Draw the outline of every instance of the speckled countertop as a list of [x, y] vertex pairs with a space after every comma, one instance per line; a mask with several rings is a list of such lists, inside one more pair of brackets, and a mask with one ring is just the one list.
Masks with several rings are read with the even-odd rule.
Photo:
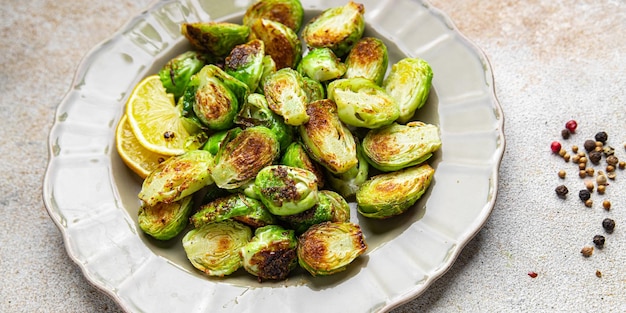
[[[591, 208], [586, 208], [576, 196], [583, 185], [575, 166], [550, 153], [550, 142], [558, 139], [566, 121], [576, 119], [579, 124], [577, 134], [564, 142], [564, 146], [581, 145], [599, 131], [606, 131], [618, 157], [626, 161], [626, 3], [622, 0], [591, 0], [467, 1], [431, 0], [432, 4], [447, 13], [462, 32], [485, 52], [493, 68], [497, 92], [505, 117], [506, 150], [501, 166], [498, 198], [491, 216], [484, 227], [466, 247], [450, 270], [418, 298], [398, 308], [393, 312], [501, 312], [505, 311], [570, 312], [626, 312], [626, 171], [620, 169], [604, 195], [592, 194], [594, 202]], [[121, 312], [117, 304], [88, 283], [66, 252], [60, 232], [49, 217], [41, 198], [43, 177], [48, 159], [47, 139], [57, 105], [71, 85], [74, 73], [85, 54], [97, 44], [111, 36], [128, 20], [149, 7], [150, 0], [89, 1], [7, 0], [0, 7], [0, 117], [4, 125], [0, 139], [0, 205], [3, 215], [0, 219], [0, 312]], [[583, 258], [580, 251], [598, 233], [606, 236], [604, 249], [596, 249], [591, 257]], [[607, 217], [613, 218], [618, 225], [611, 235], [603, 231], [601, 221]], [[560, 184], [568, 185], [571, 193], [566, 200], [557, 198], [553, 189]], [[559, 169], [567, 170], [568, 176], [562, 180], [556, 176]], [[610, 212], [602, 208], [602, 200], [612, 201]]]

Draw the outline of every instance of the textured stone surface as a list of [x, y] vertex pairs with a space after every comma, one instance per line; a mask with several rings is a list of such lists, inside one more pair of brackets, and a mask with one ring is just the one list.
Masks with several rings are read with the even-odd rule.
[[[576, 196], [583, 184], [572, 163], [566, 163], [549, 151], [550, 141], [560, 139], [560, 132], [567, 119], [578, 119], [580, 129], [563, 146], [580, 145], [598, 131], [606, 130], [619, 158], [626, 160], [626, 92], [626, 2], [619, 0], [590, 0], [468, 1], [432, 0], [432, 4], [448, 14], [461, 31], [484, 51], [493, 67], [497, 93], [505, 116], [506, 151], [501, 165], [498, 198], [492, 215], [484, 227], [466, 247], [450, 270], [418, 298], [398, 308], [393, 312], [500, 312], [504, 311], [595, 312], [626, 312], [626, 226], [625, 171], [618, 171], [618, 178], [608, 187], [605, 195], [593, 194], [594, 206], [587, 209]], [[41, 198], [41, 184], [48, 157], [47, 138], [57, 105], [70, 86], [76, 69], [85, 54], [149, 5], [149, 0], [92, 1], [8, 0], [0, 7], [0, 118], [3, 122], [0, 170], [0, 206], [3, 216], [0, 220], [0, 275], [3, 285], [0, 289], [0, 312], [120, 312], [119, 307], [105, 295], [90, 285], [66, 253], [60, 233], [47, 214]], [[600, 223], [607, 216], [617, 221], [616, 232], [607, 236], [605, 248], [596, 250], [590, 258], [582, 258], [580, 248], [592, 244], [593, 235], [604, 234]], [[571, 194], [565, 201], [555, 197], [554, 188], [560, 184], [567, 184]], [[609, 199], [613, 205], [609, 213], [601, 208], [602, 199]], [[563, 181], [556, 176], [560, 168], [569, 174]], [[537, 278], [530, 278], [528, 272], [537, 272]]]

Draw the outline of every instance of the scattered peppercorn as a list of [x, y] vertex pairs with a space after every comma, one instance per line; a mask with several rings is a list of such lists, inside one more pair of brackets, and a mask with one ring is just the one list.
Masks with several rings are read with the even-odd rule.
[[611, 202], [608, 200], [604, 200], [602, 204], [604, 209], [609, 210], [610, 210], [611, 206]]
[[596, 147], [595, 146], [594, 150], [599, 150], [599, 151], [603, 150], [603, 147], [604, 143], [600, 141], [596, 141], [595, 143]]
[[626, 162], [624, 161], [620, 161], [618, 166], [619, 166], [620, 169], [622, 169], [626, 168]]
[[591, 162], [592, 163], [598, 165], [602, 158], [602, 153], [598, 151], [594, 150], [595, 151], [590, 151], [588, 155]]
[[599, 185], [605, 185], [607, 184], [607, 180], [605, 174], [601, 171], [599, 171], [597, 176], [596, 177], [596, 183]]
[[584, 178], [588, 175], [587, 174], [586, 170], [582, 169], [580, 170], [579, 171], [579, 176], [580, 178]]
[[614, 154], [615, 151], [613, 147], [607, 146], [602, 149], [602, 150], [606, 157], [607, 156], [614, 155]]
[[569, 139], [570, 135], [570, 131], [568, 129], [564, 129], [561, 131], [561, 135], [563, 139]]
[[568, 120], [570, 121], [566, 122], [565, 127], [569, 132], [574, 133], [575, 133], [577, 126], [577, 122], [574, 120]]
[[590, 257], [593, 253], [593, 249], [595, 249], [591, 246], [586, 246], [581, 249], [581, 254], [585, 257]]
[[605, 237], [601, 235], [595, 235], [593, 238], [593, 242], [597, 248], [602, 249], [605, 243]]
[[614, 172], [615, 170], [614, 166], [610, 165], [607, 165], [605, 169], [606, 169], [606, 171], [610, 173], [610, 172]]
[[566, 153], [563, 155], [563, 158], [565, 162], [569, 162], [571, 157], [570, 154]]
[[553, 153], [559, 153], [562, 147], [560, 143], [557, 141], [553, 141], [551, 144], [551, 149]]
[[609, 218], [605, 218], [602, 222], [602, 226], [607, 233], [612, 233], [614, 230], [615, 226], [615, 222], [613, 219]]
[[531, 272], [528, 272], [528, 276], [530, 276], [531, 278], [535, 278], [539, 275], [535, 272], [533, 271], [529, 271]]
[[608, 137], [608, 134], [606, 132], [602, 131], [595, 134], [595, 140], [603, 143], [603, 144], [607, 141]]
[[596, 274], [595, 272], [596, 277], [601, 278], [602, 276], [602, 275], [601, 271], [597, 270], [596, 269]]
[[594, 168], [590, 167], [589, 167], [585, 169], [587, 175], [591, 177], [593, 176], [595, 171]]
[[614, 180], [616, 178], [616, 174], [613, 170], [613, 172], [609, 172], [607, 175], [608, 178], [612, 180]]
[[579, 191], [579, 197], [582, 201], [586, 201], [586, 200], [590, 199], [590, 193], [587, 189], [583, 189]]
[[600, 194], [604, 194], [605, 192], [606, 186], [604, 185], [598, 185], [597, 190], [598, 193]]
[[588, 180], [586, 181], [585, 182], [585, 186], [590, 192], [594, 190], [594, 183], [592, 181]]
[[587, 158], [585, 156], [581, 156], [583, 157], [580, 157], [579, 162], [581, 164], [586, 164], [587, 162]]
[[584, 163], [580, 163], [578, 164], [579, 170], [583, 171], [586, 170], [586, 164]]
[[619, 163], [619, 159], [614, 155], [608, 155], [606, 159], [606, 163], [609, 165], [615, 166], [616, 165]]
[[594, 150], [596, 146], [594, 140], [589, 139], [584, 142], [584, 147], [587, 152]]
[[579, 148], [578, 147], [577, 145], [573, 145], [572, 148], [572, 152], [577, 153]]
[[568, 189], [565, 185], [561, 185], [556, 187], [555, 191], [558, 197], [564, 199], [568, 193]]
[[588, 200], [584, 201], [585, 206], [591, 208], [593, 205], [593, 201], [590, 199], [586, 199]]
[[566, 171], [562, 170], [559, 170], [558, 175], [560, 178], [565, 178], [566, 176]]
[[560, 156], [563, 156], [567, 153], [565, 149], [561, 148], [558, 153]]

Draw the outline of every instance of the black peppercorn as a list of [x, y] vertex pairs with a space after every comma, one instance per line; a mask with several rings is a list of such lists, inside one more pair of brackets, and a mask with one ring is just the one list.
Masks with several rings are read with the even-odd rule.
[[595, 235], [593, 238], [593, 242], [596, 246], [597, 247], [601, 249], [604, 246], [605, 242], [605, 237], [601, 235]]
[[589, 190], [585, 189], [583, 189], [579, 191], [579, 197], [582, 201], [586, 201], [586, 200], [590, 199], [590, 194]]
[[561, 131], [561, 135], [563, 139], [568, 139], [570, 136], [570, 131], [568, 129], [564, 129]]
[[555, 191], [558, 197], [564, 199], [566, 196], [568, 192], [568, 188], [564, 185], [559, 185], [561, 186], [556, 187]]
[[602, 226], [608, 233], [612, 233], [615, 227], [615, 222], [614, 220], [609, 218], [605, 218], [602, 222]]
[[589, 159], [592, 163], [597, 165], [598, 164], [600, 163], [602, 157], [602, 153], [598, 151], [594, 150], [588, 153]]
[[584, 142], [584, 147], [587, 152], [591, 151], [595, 149], [596, 145], [594, 140], [589, 139]]
[[595, 140], [603, 143], [603, 144], [607, 141], [608, 137], [608, 134], [606, 132], [602, 131], [595, 134]]

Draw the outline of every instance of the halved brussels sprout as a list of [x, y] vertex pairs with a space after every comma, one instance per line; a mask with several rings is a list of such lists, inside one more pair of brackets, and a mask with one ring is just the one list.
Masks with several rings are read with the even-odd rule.
[[239, 251], [248, 243], [252, 236], [252, 230], [247, 226], [239, 222], [230, 220], [224, 221], [206, 224], [199, 228], [195, 228], [189, 231], [182, 239], [182, 244], [187, 257], [195, 268], [210, 276], [216, 276], [221, 277], [231, 274], [241, 267], [243, 261]]
[[192, 76], [202, 69], [206, 62], [204, 56], [200, 53], [196, 51], [187, 51], [169, 60], [159, 72], [159, 76], [162, 83], [168, 93], [172, 93], [176, 99], [180, 98], [183, 94]]
[[246, 102], [242, 107], [234, 120], [235, 123], [246, 127], [259, 126], [265, 126], [274, 132], [278, 139], [282, 151], [293, 141], [293, 129], [284, 123], [280, 116], [273, 112], [269, 107], [266, 98], [260, 94], [253, 93], [249, 95]]
[[226, 56], [235, 46], [246, 42], [250, 33], [250, 27], [243, 25], [225, 22], [198, 22], [194, 23], [181, 23], [181, 32], [183, 35], [196, 50], [207, 52], [216, 56]]
[[[189, 218], [190, 222], [197, 228], [205, 224], [231, 219], [235, 219], [247, 225], [246, 221], [251, 220], [255, 222], [251, 226], [256, 227], [275, 223], [275, 219], [264, 206], [261, 202], [257, 200], [238, 193], [221, 197], [201, 206], [198, 211]], [[264, 210], [265, 214], [260, 213]]]
[[140, 207], [138, 213], [138, 225], [142, 231], [156, 239], [161, 240], [168, 240], [178, 235], [187, 225], [193, 206], [192, 196], [188, 196], [180, 200], [170, 203], [158, 203], [153, 206], [149, 206], [144, 203]]
[[332, 49], [337, 56], [343, 57], [362, 36], [365, 28], [364, 13], [365, 10], [363, 5], [351, 1], [344, 6], [332, 8], [326, 10], [306, 24], [302, 32], [302, 37], [307, 46], [311, 48], [320, 48], [324, 47]]
[[416, 121], [405, 125], [394, 123], [390, 125], [376, 129], [370, 130], [364, 138], [362, 144], [364, 155], [373, 167], [383, 171], [393, 171], [422, 163], [431, 157], [433, 152], [439, 149], [441, 145], [438, 127], [434, 125]]
[[256, 90], [257, 93], [264, 94], [263, 86], [267, 78], [278, 70], [275, 62], [271, 56], [267, 55], [265, 55], [263, 59], [263, 70], [259, 84], [258, 88]]
[[262, 40], [252, 40], [247, 43], [235, 46], [225, 60], [225, 72], [245, 83], [248, 87], [249, 91], [255, 91], [259, 84], [263, 71], [263, 59], [265, 55], [265, 46]]
[[292, 142], [287, 148], [283, 154], [279, 164], [295, 167], [306, 169], [312, 172], [316, 175], [318, 181], [317, 183], [319, 189], [323, 188], [324, 184], [324, 174], [322, 168], [318, 164], [313, 162], [308, 155], [303, 145], [299, 142]]
[[435, 170], [429, 164], [425, 164], [416, 166], [393, 172], [386, 173], [374, 176], [364, 183], [357, 192], [356, 197], [358, 212], [364, 216], [372, 218], [382, 219], [391, 217], [402, 213], [415, 204], [416, 201], [422, 196], [429, 186], [434, 175]]
[[295, 70], [288, 68], [283, 68], [274, 73], [267, 78], [264, 84], [264, 92], [269, 108], [277, 114], [283, 117], [284, 121], [287, 125], [298, 126], [308, 121], [309, 117], [306, 112], [308, 102], [308, 98], [304, 89], [302, 76]]
[[327, 48], [314, 48], [305, 55], [300, 62], [297, 67], [298, 72], [305, 76], [321, 82], [327, 81], [339, 78], [346, 73], [346, 65], [335, 55], [331, 49]]
[[216, 157], [216, 163], [212, 175], [215, 182], [218, 187], [226, 189], [235, 189], [254, 179], [258, 172], [278, 159], [280, 151], [279, 143], [275, 134], [269, 129], [263, 126], [254, 126], [243, 130], [230, 141], [223, 146]]
[[357, 142], [357, 157], [358, 161], [357, 165], [351, 168], [347, 171], [343, 173], [337, 174], [327, 171], [326, 178], [332, 189], [338, 192], [342, 197], [349, 198], [355, 195], [361, 184], [362, 184], [368, 179], [369, 171], [369, 164], [367, 160], [363, 155], [362, 146]]
[[327, 89], [329, 99], [335, 101], [338, 109], [338, 114], [341, 121], [351, 126], [368, 128], [372, 129], [391, 124], [398, 118], [400, 112], [396, 101], [386, 93], [386, 91], [371, 80], [360, 77], [354, 77], [356, 78], [340, 79], [330, 82]]
[[201, 189], [205, 186], [213, 183], [211, 172], [213, 165], [213, 157], [208, 151], [200, 150], [192, 150], [180, 155], [171, 157], [158, 165], [156, 169], [148, 175], [143, 182], [141, 190], [137, 196], [149, 206], [155, 206], [158, 202], [169, 203], [174, 202], [192, 194]]
[[280, 216], [296, 214], [306, 210], [315, 205], [318, 200], [317, 178], [313, 173], [305, 169], [282, 165], [272, 165], [264, 168], [258, 173], [255, 179], [255, 184], [259, 197], [266, 207], [272, 214]]
[[431, 67], [425, 60], [417, 58], [406, 58], [399, 61], [392, 66], [390, 73], [383, 83], [383, 86], [389, 95], [393, 97], [399, 105], [400, 113], [398, 120], [401, 123], [406, 123], [412, 118], [416, 110], [420, 109], [424, 105], [428, 98], [432, 82], [433, 73]]
[[282, 280], [286, 278], [290, 272], [298, 266], [296, 249], [297, 245], [297, 240], [293, 230], [288, 230], [276, 225], [269, 225], [256, 229], [254, 236], [241, 250], [241, 254], [243, 258], [243, 266], [246, 271], [251, 274], [258, 277], [259, 281], [266, 280]]
[[350, 218], [350, 207], [346, 200], [340, 195], [333, 191], [327, 190], [320, 190], [318, 195], [319, 199], [317, 204], [312, 208], [300, 213], [281, 217], [297, 234], [302, 234], [311, 226], [324, 222], [349, 222]]
[[307, 96], [309, 102], [325, 99], [326, 98], [325, 93], [325, 87], [320, 82], [305, 76], [302, 77], [303, 84], [303, 88]]
[[297, 34], [290, 28], [281, 23], [265, 19], [256, 19], [251, 25], [251, 34], [252, 38], [262, 40], [265, 44], [265, 52], [272, 57], [276, 65], [277, 69], [288, 68], [295, 68], [302, 57], [302, 49], [301, 42]]
[[367, 247], [363, 234], [359, 225], [348, 222], [325, 222], [311, 226], [311, 227], [299, 237], [297, 252], [300, 266], [309, 272], [312, 276], [319, 276], [330, 275], [345, 270], [351, 262], [366, 251]]
[[309, 103], [307, 113], [310, 117], [309, 121], [299, 127], [299, 132], [309, 156], [330, 171], [334, 173], [343, 173], [347, 171], [358, 163], [356, 151], [356, 143], [352, 134], [348, 128], [341, 122], [337, 114], [337, 108], [332, 100], [326, 99]]
[[216, 156], [221, 148], [222, 147], [236, 136], [242, 131], [240, 128], [236, 127], [228, 130], [217, 131], [210, 136], [207, 141], [204, 145], [202, 149], [209, 152], [214, 156]]
[[358, 41], [354, 47], [350, 51], [345, 61], [347, 69], [343, 78], [363, 77], [374, 81], [377, 85], [381, 85], [387, 71], [388, 63], [388, 51], [386, 46], [382, 40], [372, 37], [365, 37]]
[[266, 19], [278, 22], [287, 26], [297, 33], [301, 27], [304, 15], [304, 10], [299, 0], [260, 0], [250, 6], [249, 6], [243, 18], [243, 24], [250, 26], [255, 20], [262, 19]]

